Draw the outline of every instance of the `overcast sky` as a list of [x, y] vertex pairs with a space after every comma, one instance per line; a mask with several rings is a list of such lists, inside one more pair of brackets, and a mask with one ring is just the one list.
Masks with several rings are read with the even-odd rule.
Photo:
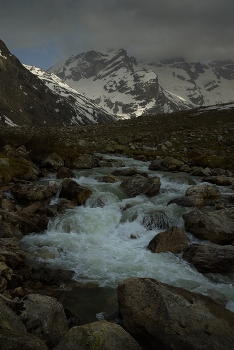
[[55, 63], [72, 55], [94, 49], [100, 50], [104, 48], [123, 48], [127, 50], [129, 55], [134, 56], [138, 60], [148, 60], [167, 59], [181, 57], [190, 61], [201, 61], [234, 59], [234, 0], [0, 0], [0, 37], [12, 52], [24, 63], [37, 66], [46, 69]]

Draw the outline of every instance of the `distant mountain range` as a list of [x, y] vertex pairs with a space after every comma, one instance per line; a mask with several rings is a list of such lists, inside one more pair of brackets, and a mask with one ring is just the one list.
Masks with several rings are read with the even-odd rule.
[[145, 115], [146, 114], [155, 114], [176, 111], [206, 105], [212, 105], [234, 101], [234, 61], [222, 62], [211, 62], [206, 64], [185, 62], [182, 58], [177, 60], [148, 62], [141, 62], [137, 63], [136, 59], [128, 56], [126, 50], [120, 49], [118, 50], [107, 50], [104, 52], [98, 52], [93, 50], [73, 56], [51, 67], [47, 72], [52, 72], [58, 76], [65, 82], [77, 90], [81, 92], [104, 108], [109, 112], [124, 117]]
[[82, 53], [56, 64], [46, 72], [36, 67], [23, 65], [7, 48], [5, 44], [0, 39], [0, 125], [58, 126], [83, 125], [93, 123], [107, 122], [144, 115], [151, 115], [189, 109], [199, 106], [220, 104], [234, 101], [234, 62], [213, 62], [208, 64], [194, 63], [188, 63], [181, 59], [175, 61], [145, 62], [137, 63], [136, 59], [128, 56], [126, 51], [122, 49], [99, 52], [92, 50], [86, 53]]

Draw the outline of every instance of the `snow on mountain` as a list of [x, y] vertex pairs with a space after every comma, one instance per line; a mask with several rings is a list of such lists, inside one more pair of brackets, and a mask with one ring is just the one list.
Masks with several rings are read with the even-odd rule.
[[185, 98], [180, 96], [176, 92], [165, 89], [159, 84], [158, 76], [154, 70], [142, 66], [138, 66], [135, 58], [128, 56], [126, 51], [122, 49], [116, 50], [109, 49], [104, 52], [98, 52], [94, 50], [71, 57], [67, 60], [60, 62], [49, 69], [48, 72], [54, 73], [75, 89], [84, 93], [89, 98], [110, 112], [122, 117], [127, 118], [131, 116], [137, 116], [149, 114], [155, 114], [179, 110], [192, 108], [193, 104], [187, 102]]
[[[70, 125], [81, 125], [93, 123], [112, 121], [116, 120], [116, 118], [101, 107], [91, 101], [86, 97], [60, 79], [59, 77], [52, 73], [48, 73], [41, 69], [34, 66], [24, 65], [28, 70], [39, 78], [45, 83], [48, 88], [58, 95], [58, 101], [65, 99], [72, 107], [74, 111], [74, 114], [71, 118]], [[59, 112], [59, 109], [56, 110]]]
[[158, 61], [150, 63], [142, 62], [139, 63], [139, 67], [154, 70], [157, 74], [159, 78], [159, 84], [165, 89], [170, 91], [170, 92], [180, 96], [195, 106], [212, 105], [222, 103], [226, 103], [234, 101], [234, 62], [230, 61], [224, 62], [211, 62], [207, 64], [201, 64], [200, 62], [192, 63], [185, 62], [182, 58], [178, 60], [164, 61]]

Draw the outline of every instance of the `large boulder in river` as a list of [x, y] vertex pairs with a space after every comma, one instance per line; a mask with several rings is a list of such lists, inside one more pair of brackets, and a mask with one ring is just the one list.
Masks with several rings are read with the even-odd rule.
[[175, 226], [174, 226], [163, 232], [161, 232], [154, 237], [149, 243], [147, 249], [154, 253], [169, 252], [176, 254], [183, 252], [187, 247], [189, 243], [189, 239], [188, 237], [183, 230]]
[[141, 349], [137, 342], [126, 332], [123, 328], [116, 324], [104, 321], [99, 321], [77, 327], [73, 327], [63, 338], [58, 345], [53, 350], [94, 350], [98, 349], [103, 350], [139, 350]]
[[91, 169], [93, 168], [95, 163], [93, 155], [88, 155], [84, 154], [82, 155], [81, 155], [77, 158], [75, 160], [72, 165], [74, 169]]
[[149, 170], [153, 170], [168, 171], [179, 171], [180, 169], [184, 164], [185, 163], [173, 157], [165, 157], [161, 159], [157, 159], [153, 160], [149, 166]]
[[160, 229], [168, 229], [171, 223], [169, 216], [163, 211], [161, 210], [150, 209], [145, 211], [143, 217], [141, 221], [141, 224], [149, 230]]
[[203, 198], [205, 200], [210, 199], [214, 199], [219, 197], [220, 196], [220, 192], [217, 187], [205, 184], [201, 185], [195, 185], [188, 188], [186, 192], [186, 196], [195, 196]]
[[56, 153], [50, 153], [50, 154], [40, 157], [40, 163], [41, 167], [43, 167], [55, 170], [59, 168], [64, 166], [64, 162], [62, 158]]
[[49, 187], [45, 185], [40, 184], [28, 183], [23, 184], [17, 183], [19, 184], [14, 185], [11, 190], [13, 194], [16, 199], [18, 204], [29, 205], [27, 204], [32, 203], [38, 201], [48, 200], [52, 198], [52, 193]]
[[203, 295], [190, 292], [182, 288], [175, 287], [147, 278], [128, 278], [119, 284], [117, 290], [117, 295], [120, 313], [122, 317], [123, 327], [136, 339], [144, 337], [152, 349], [195, 350], [207, 349], [218, 350], [227, 350], [234, 349], [234, 313], [224, 308], [208, 297]]
[[27, 332], [32, 333], [42, 339], [49, 347], [53, 347], [57, 345], [61, 338], [67, 333], [68, 329], [68, 325], [64, 310], [62, 304], [60, 303], [54, 298], [47, 296], [36, 294], [30, 294], [21, 299], [20, 303], [19, 312], [19, 316], [22, 321], [25, 324]]
[[124, 190], [130, 197], [134, 197], [138, 195], [143, 194], [149, 196], [153, 196], [159, 193], [161, 182], [159, 177], [146, 178], [143, 176], [138, 174], [130, 177], [123, 181], [120, 185]]
[[185, 226], [186, 230], [192, 233], [196, 237], [201, 239], [208, 240], [214, 243], [219, 244], [231, 244], [234, 240], [234, 207], [224, 209], [220, 210], [217, 210], [213, 212], [203, 212], [198, 210], [194, 210], [190, 212], [183, 214], [183, 218], [185, 222]]
[[183, 255], [183, 259], [190, 263], [194, 265], [197, 270], [202, 273], [227, 273], [234, 272], [234, 246], [230, 245], [222, 246], [215, 244], [202, 244], [192, 243], [186, 250]]
[[73, 201], [75, 204], [80, 205], [84, 203], [89, 197], [92, 193], [93, 192], [89, 189], [85, 187], [81, 186], [74, 180], [67, 178], [65, 178], [62, 182], [62, 189], [61, 187], [60, 197], [68, 199]]

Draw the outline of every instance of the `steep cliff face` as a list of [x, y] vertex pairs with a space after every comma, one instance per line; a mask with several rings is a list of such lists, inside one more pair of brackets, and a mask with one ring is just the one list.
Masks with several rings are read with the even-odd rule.
[[116, 114], [121, 117], [127, 118], [130, 116], [139, 116], [143, 114], [153, 114], [176, 111], [182, 109], [188, 109], [194, 106], [175, 94], [171, 94], [163, 89], [158, 80], [158, 75], [151, 69], [138, 65], [135, 58], [128, 56], [126, 50], [120, 49], [118, 50], [107, 50], [104, 52], [98, 52], [94, 50], [71, 57], [67, 60], [61, 62], [50, 68], [47, 72], [53, 72], [78, 91], [82, 92], [88, 97], [112, 113]]
[[94, 104], [85, 97], [61, 83], [60, 79], [46, 76], [46, 73], [35, 68], [31, 69], [22, 65], [20, 61], [13, 55], [9, 51], [4, 43], [0, 39], [0, 124], [18, 125], [45, 126], [58, 126], [87, 124], [101, 121], [103, 122], [113, 120], [113, 116]]

